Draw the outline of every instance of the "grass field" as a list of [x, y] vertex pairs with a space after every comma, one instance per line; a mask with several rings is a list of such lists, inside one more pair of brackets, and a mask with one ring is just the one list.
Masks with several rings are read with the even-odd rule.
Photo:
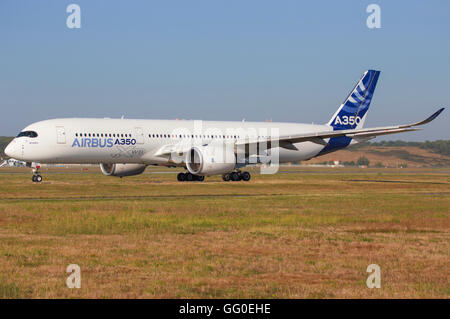
[[[0, 175], [0, 298], [7, 298], [229, 298], [383, 298], [426, 297], [449, 298], [450, 240], [450, 170], [327, 169], [283, 168], [278, 175], [258, 175], [256, 169], [251, 182], [222, 182], [219, 177], [207, 178], [205, 182], [183, 183], [175, 182], [175, 174], [147, 174], [121, 179], [103, 176], [97, 170], [79, 174], [56, 169], [57, 174], [44, 173], [44, 183], [32, 184], [28, 170], [1, 169]], [[66, 266], [77, 263], [81, 268], [81, 289], [66, 288]], [[381, 267], [381, 289], [366, 288], [367, 266], [373, 262]]]

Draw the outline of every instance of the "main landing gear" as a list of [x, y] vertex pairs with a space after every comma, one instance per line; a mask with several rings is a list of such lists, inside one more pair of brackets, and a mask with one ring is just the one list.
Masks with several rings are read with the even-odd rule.
[[249, 172], [245, 172], [238, 171], [230, 173], [229, 173], [222, 175], [223, 181], [241, 181], [241, 180], [245, 181], [249, 181], [251, 178], [251, 176]]
[[179, 173], [177, 176], [177, 180], [181, 182], [188, 181], [204, 181], [204, 176], [196, 175], [195, 175], [191, 173], [187, 172], [188, 173]]
[[[252, 178], [249, 172], [234, 171], [236, 172], [233, 172], [222, 175], [223, 181], [248, 181]], [[179, 173], [177, 176], [177, 180], [181, 182], [188, 181], [188, 182], [195, 181], [204, 181], [204, 176], [195, 175], [191, 173], [187, 172], [185, 173]]]
[[40, 176], [39, 167], [36, 167], [33, 171], [32, 181], [38, 183], [42, 182], [43, 179], [41, 175]]

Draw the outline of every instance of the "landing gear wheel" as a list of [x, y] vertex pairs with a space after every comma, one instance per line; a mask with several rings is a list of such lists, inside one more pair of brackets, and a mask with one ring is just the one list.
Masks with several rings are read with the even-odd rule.
[[204, 181], [205, 176], [204, 178], [204, 176], [196, 175], [196, 180], [201, 182]]
[[180, 173], [177, 175], [177, 179], [180, 183], [181, 182], [185, 181], [186, 177], [184, 173]]
[[190, 173], [186, 173], [185, 176], [186, 174], [186, 178], [184, 178], [188, 181], [193, 181], [194, 179], [194, 175]]
[[230, 174], [227, 173], [227, 174], [222, 175], [223, 181], [227, 181], [226, 182], [230, 181], [231, 177], [230, 178]]
[[241, 178], [239, 173], [237, 172], [232, 172], [231, 175], [231, 180], [234, 181], [240, 181]]
[[[40, 174], [40, 165], [36, 165], [36, 166], [33, 170], [32, 181], [38, 183], [42, 182], [43, 179], [41, 175]], [[28, 166], [28, 163], [27, 164]]]
[[249, 172], [242, 172], [241, 175], [242, 180], [247, 181], [249, 181], [251, 178], [251, 176]]

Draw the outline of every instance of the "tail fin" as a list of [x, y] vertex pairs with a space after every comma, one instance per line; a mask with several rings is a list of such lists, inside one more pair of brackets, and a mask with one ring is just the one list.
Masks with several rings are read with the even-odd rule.
[[334, 130], [362, 128], [364, 122], [366, 117], [377, 82], [380, 72], [381, 71], [367, 70], [343, 103], [335, 113], [327, 125], [332, 126]]

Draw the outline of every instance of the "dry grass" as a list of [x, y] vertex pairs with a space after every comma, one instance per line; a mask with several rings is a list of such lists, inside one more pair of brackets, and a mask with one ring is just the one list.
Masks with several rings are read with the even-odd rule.
[[[450, 174], [441, 171], [353, 170], [346, 169], [321, 171], [303, 169], [303, 173], [292, 172], [275, 175], [255, 175], [250, 183], [223, 183], [217, 177], [208, 179], [203, 183], [177, 183], [173, 174], [146, 174], [131, 178], [117, 179], [89, 173], [81, 174], [46, 174], [43, 184], [32, 184], [25, 173], [0, 174], [0, 298], [95, 298], [162, 298], [305, 298], [337, 297], [342, 298], [449, 297], [449, 236]], [[82, 271], [82, 289], [68, 289], [65, 284], [67, 264], [79, 264]], [[382, 289], [368, 289], [365, 284], [367, 276], [366, 267], [373, 263], [380, 265], [382, 273]]]

